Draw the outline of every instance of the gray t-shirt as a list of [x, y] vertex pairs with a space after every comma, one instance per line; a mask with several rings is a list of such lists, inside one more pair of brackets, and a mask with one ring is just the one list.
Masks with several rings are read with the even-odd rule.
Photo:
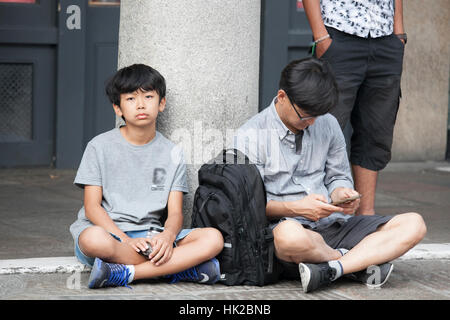
[[[75, 178], [74, 184], [82, 188], [86, 185], [92, 185], [101, 186], [103, 195], [102, 206], [118, 227], [123, 231], [147, 230], [151, 225], [161, 226], [160, 218], [166, 207], [170, 191], [181, 191], [187, 194], [188, 190], [186, 175], [186, 167], [182, 150], [158, 132], [152, 141], [142, 146], [133, 145], [126, 141], [120, 132], [119, 127], [97, 136], [88, 143]], [[78, 213], [78, 218], [70, 227], [70, 231], [74, 239], [78, 239], [80, 233], [92, 224], [85, 216], [84, 205]]]

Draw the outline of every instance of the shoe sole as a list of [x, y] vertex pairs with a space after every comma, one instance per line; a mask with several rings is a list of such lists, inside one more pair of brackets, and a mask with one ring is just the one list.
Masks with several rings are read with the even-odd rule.
[[88, 286], [90, 289], [94, 289], [98, 287], [96, 286], [95, 285], [95, 280], [98, 276], [98, 274], [100, 270], [101, 261], [97, 258], [96, 257], [91, 271], [91, 273], [88, 282]]
[[217, 272], [217, 276], [211, 284], [213, 284], [220, 280], [220, 274], [221, 276], [220, 269], [220, 264], [218, 260], [216, 259], [214, 259], [213, 262], [215, 264]]
[[215, 278], [211, 279], [209, 279], [209, 276], [207, 281], [201, 282], [204, 280], [198, 282], [200, 283], [209, 284], [211, 285], [219, 281], [220, 277], [220, 265], [217, 259], [212, 259], [212, 261], [214, 265], [217, 272], [217, 276]]
[[366, 286], [370, 288], [370, 289], [374, 289], [379, 288], [385, 284], [389, 278], [394, 268], [394, 264], [391, 264], [391, 266], [389, 270], [387, 275], [382, 283], [378, 284], [367, 284], [366, 282]]
[[309, 268], [302, 263], [300, 263], [299, 266], [299, 271], [301, 279], [302, 289], [303, 287], [303, 292], [306, 293], [308, 292], [308, 286], [310, 282], [311, 278], [311, 273]]

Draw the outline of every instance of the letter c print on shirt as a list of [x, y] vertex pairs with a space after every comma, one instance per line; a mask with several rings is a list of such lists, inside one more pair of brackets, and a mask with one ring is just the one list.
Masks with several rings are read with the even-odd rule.
[[166, 170], [163, 168], [155, 168], [153, 172], [153, 176], [151, 190], [154, 191], [164, 191], [164, 189], [165, 185], [164, 185], [166, 178]]

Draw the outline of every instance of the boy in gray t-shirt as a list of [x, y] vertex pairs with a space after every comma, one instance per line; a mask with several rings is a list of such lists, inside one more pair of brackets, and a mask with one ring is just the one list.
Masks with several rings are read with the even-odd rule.
[[[96, 136], [88, 143], [79, 167], [74, 183], [84, 189], [84, 206], [80, 209], [77, 220], [69, 227], [75, 242], [75, 254], [82, 263], [92, 267], [88, 287], [95, 288], [110, 286], [125, 286], [133, 280], [165, 276], [174, 282], [180, 280], [193, 281], [210, 284], [217, 282], [220, 277], [219, 263], [214, 257], [223, 249], [223, 238], [218, 230], [211, 228], [181, 229], [183, 220], [182, 207], [183, 193], [187, 193], [186, 168], [182, 150], [156, 130], [157, 115], [165, 109], [165, 79], [154, 68], [141, 64], [135, 64], [118, 71], [107, 84], [106, 91], [116, 114], [124, 119], [125, 125]], [[148, 231], [152, 231], [153, 236], [149, 238]]]

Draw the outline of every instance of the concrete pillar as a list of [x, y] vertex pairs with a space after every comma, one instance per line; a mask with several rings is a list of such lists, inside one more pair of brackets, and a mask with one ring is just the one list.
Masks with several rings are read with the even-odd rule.
[[184, 201], [185, 226], [190, 225], [190, 218], [194, 193], [198, 185], [197, 171], [202, 164], [214, 156], [223, 148], [228, 130], [237, 128], [258, 111], [258, 97], [260, 38], [260, 16], [261, 4], [260, 0], [232, 1], [212, 0], [208, 1], [198, 0], [187, 1], [183, 0], [121, 0], [121, 7], [119, 41], [119, 68], [135, 63], [145, 63], [160, 71], [167, 81], [167, 108], [158, 119], [157, 129], [169, 139], [183, 145], [188, 167], [188, 180], [191, 191]]
[[431, 1], [415, 0], [403, 1], [405, 29], [408, 35], [408, 42], [405, 49], [404, 66], [402, 81], [403, 98], [401, 102], [394, 134], [393, 161], [444, 160], [447, 142], [448, 97], [449, 87], [450, 4], [449, 0], [435, 0]]

